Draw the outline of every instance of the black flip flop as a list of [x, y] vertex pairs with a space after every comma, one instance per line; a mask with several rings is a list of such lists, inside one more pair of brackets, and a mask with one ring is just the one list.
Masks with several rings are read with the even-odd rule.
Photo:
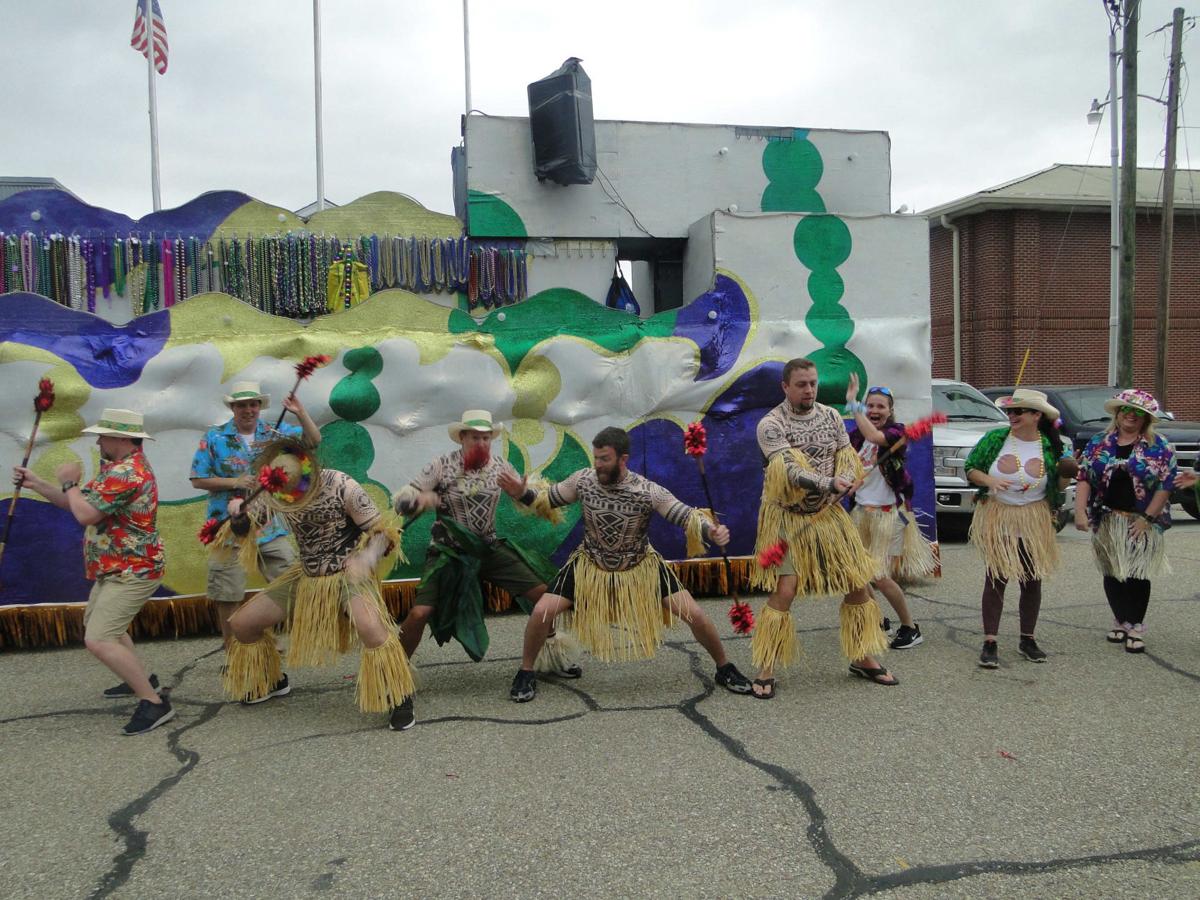
[[899, 684], [899, 680], [887, 681], [878, 681], [879, 677], [886, 676], [890, 674], [887, 669], [882, 667], [876, 668], [869, 668], [851, 664], [848, 669], [851, 673], [868, 680], [875, 684], [883, 686], [893, 686]]
[[754, 679], [752, 684], [768, 689], [765, 693], [752, 692], [753, 696], [758, 699], [768, 700], [775, 698], [775, 687], [776, 681], [773, 677], [766, 679]]

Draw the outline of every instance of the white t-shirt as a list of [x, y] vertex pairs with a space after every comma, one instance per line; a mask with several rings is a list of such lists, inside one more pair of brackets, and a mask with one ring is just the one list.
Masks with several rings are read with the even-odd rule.
[[859, 452], [866, 474], [865, 480], [855, 493], [855, 498], [859, 504], [867, 506], [896, 506], [896, 495], [883, 476], [882, 472], [875, 463], [879, 452], [879, 446], [870, 441], [865, 440]]
[[997, 458], [989, 469], [989, 475], [1010, 481], [1010, 488], [1002, 491], [989, 490], [989, 496], [1009, 505], [1024, 505], [1044, 499], [1046, 495], [1047, 477], [1040, 438], [1033, 441], [1019, 440], [1010, 433]]

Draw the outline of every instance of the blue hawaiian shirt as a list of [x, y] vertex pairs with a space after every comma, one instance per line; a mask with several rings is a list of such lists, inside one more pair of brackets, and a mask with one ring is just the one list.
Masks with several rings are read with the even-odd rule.
[[[189, 478], [237, 478], [251, 468], [254, 457], [266, 443], [281, 436], [301, 438], [304, 429], [296, 425], [284, 424], [276, 431], [259, 419], [251, 443], [252, 452], [248, 452], [238, 433], [233, 418], [223, 425], [211, 428], [204, 435], [194, 456]], [[206, 517], [221, 520], [227, 518], [227, 507], [233, 491], [209, 491]], [[288, 533], [281, 516], [277, 514], [262, 529], [258, 542], [262, 544]]]
[[[1127, 460], [1117, 459], [1115, 452], [1120, 438], [1117, 431], [1099, 433], [1091, 439], [1083, 452], [1077, 481], [1090, 484], [1091, 490], [1088, 507], [1088, 516], [1094, 531], [1099, 526], [1103, 496], [1116, 468], [1125, 468], [1130, 476], [1135, 494], [1137, 511], [1144, 513], [1156, 492], [1173, 490], [1177, 469], [1176, 456], [1170, 444], [1160, 435], [1155, 435], [1152, 444], [1143, 435], [1137, 439]], [[1170, 527], [1170, 503], [1166, 503], [1154, 523], [1163, 528]]]

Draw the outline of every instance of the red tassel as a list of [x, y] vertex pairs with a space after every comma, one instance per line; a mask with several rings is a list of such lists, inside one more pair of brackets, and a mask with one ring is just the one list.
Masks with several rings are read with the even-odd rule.
[[53, 382], [48, 378], [42, 378], [39, 382], [39, 393], [34, 399], [35, 412], [43, 413], [49, 410], [54, 402], [55, 398]]
[[198, 538], [202, 544], [207, 545], [211, 543], [215, 538], [216, 534], [220, 527], [221, 523], [217, 518], [209, 518], [201, 528], [198, 534]]
[[280, 467], [275, 467], [263, 466], [259, 474], [259, 482], [264, 489], [269, 492], [275, 492], [280, 490], [286, 486], [288, 482], [288, 474]]
[[776, 543], [765, 548], [759, 553], [758, 558], [759, 565], [765, 569], [776, 568], [783, 562], [789, 546], [785, 540], [781, 540]]
[[905, 437], [910, 441], [916, 441], [929, 435], [934, 425], [948, 423], [948, 416], [944, 413], [936, 412], [931, 415], [918, 420], [905, 427]]
[[754, 617], [751, 607], [746, 603], [735, 600], [729, 609], [728, 616], [735, 632], [739, 634], [748, 634], [754, 626]]
[[706, 430], [702, 422], [698, 421], [687, 425], [684, 435], [684, 448], [686, 454], [698, 458], [705, 455], [707, 448]]
[[321, 354], [309, 356], [295, 366], [295, 370], [299, 379], [304, 380], [311, 376], [316, 369], [323, 367], [329, 363], [332, 359], [330, 356]]

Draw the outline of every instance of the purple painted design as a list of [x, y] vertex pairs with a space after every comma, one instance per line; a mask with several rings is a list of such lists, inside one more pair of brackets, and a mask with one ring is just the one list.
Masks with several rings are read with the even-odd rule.
[[[695, 343], [700, 351], [700, 367], [694, 381], [708, 380], [726, 373], [736, 362], [750, 330], [750, 313], [748, 299], [738, 283], [728, 276], [717, 274], [713, 290], [698, 297], [677, 313], [674, 335], [687, 338]], [[715, 313], [715, 317], [710, 319], [710, 313]]]
[[[86, 237], [136, 234], [144, 237], [152, 232], [158, 236], [195, 237], [205, 241], [237, 209], [252, 199], [249, 195], [234, 191], [215, 191], [206, 193], [179, 207], [151, 213], [137, 220], [120, 213], [86, 204], [69, 193], [55, 190], [29, 190], [15, 194], [0, 201], [0, 232], [13, 233], [25, 232], [74, 234]], [[36, 209], [41, 217], [35, 222], [30, 216]]]
[[170, 334], [170, 315], [166, 310], [142, 316], [123, 326], [114, 326], [98, 316], [70, 309], [40, 295], [28, 293], [0, 294], [0, 342], [9, 341], [47, 350], [72, 365], [93, 388], [108, 389], [128, 386], [137, 380], [147, 362], [161, 351]]

